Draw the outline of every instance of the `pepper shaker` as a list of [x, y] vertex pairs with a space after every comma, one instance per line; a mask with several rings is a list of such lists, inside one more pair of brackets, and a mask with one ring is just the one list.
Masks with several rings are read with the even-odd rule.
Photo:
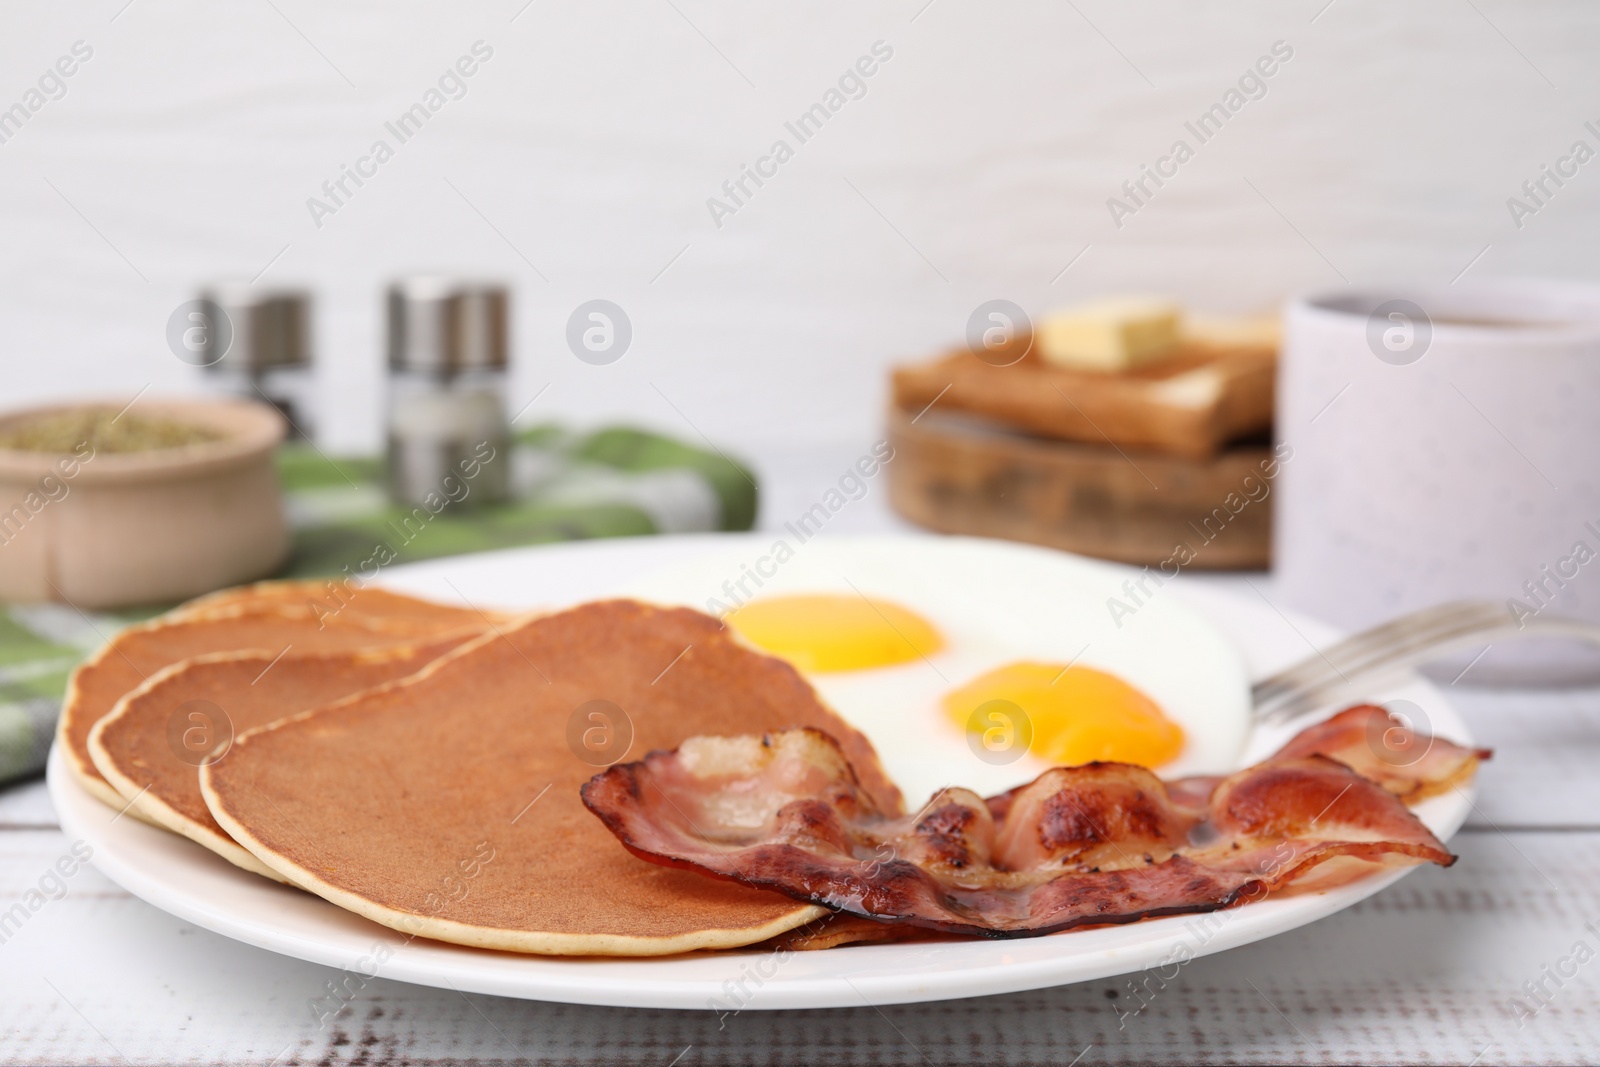
[[394, 282], [387, 293], [389, 392], [387, 423], [387, 466], [389, 494], [396, 504], [439, 509], [447, 503], [492, 503], [506, 499], [509, 485], [509, 427], [505, 407], [508, 348], [509, 291], [504, 286], [421, 275]]
[[312, 435], [310, 318], [312, 301], [308, 291], [297, 289], [264, 289], [245, 284], [227, 284], [208, 287], [200, 295], [209, 327], [204, 333], [199, 358], [212, 388], [226, 395], [270, 403], [286, 417], [292, 436], [303, 439]]

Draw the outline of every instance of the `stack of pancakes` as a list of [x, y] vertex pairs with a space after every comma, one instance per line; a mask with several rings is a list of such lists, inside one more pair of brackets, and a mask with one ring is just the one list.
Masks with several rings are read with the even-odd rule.
[[68, 691], [57, 741], [82, 787], [107, 804], [194, 841], [244, 869], [314, 893], [346, 909], [413, 935], [490, 948], [545, 954], [649, 955], [746, 945], [785, 933], [825, 914], [822, 908], [636, 859], [581, 804], [578, 787], [604, 766], [702, 734], [737, 734], [811, 725], [838, 737], [868, 790], [892, 806], [900, 799], [865, 738], [829, 710], [792, 666], [740, 643], [715, 619], [697, 612], [624, 601], [596, 602], [554, 614], [506, 616], [441, 605], [366, 586], [333, 603], [317, 584], [284, 582], [253, 586], [208, 597], [119, 634], [76, 671]]

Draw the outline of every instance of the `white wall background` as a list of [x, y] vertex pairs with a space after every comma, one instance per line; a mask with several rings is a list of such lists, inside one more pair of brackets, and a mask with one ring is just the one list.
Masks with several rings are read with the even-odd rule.
[[[397, 271], [444, 268], [507, 279], [516, 285], [514, 406], [553, 383], [525, 420], [628, 418], [758, 451], [780, 439], [821, 444], [866, 438], [877, 426], [889, 363], [957, 340], [977, 302], [1006, 296], [1034, 312], [1093, 293], [1164, 292], [1215, 310], [1269, 309], [1293, 291], [1359, 281], [1505, 275], [1600, 276], [1600, 162], [1590, 164], [1519, 230], [1504, 201], [1586, 132], [1582, 122], [1600, 119], [1600, 4], [1479, 0], [1111, 3], [933, 1], [737, 4], [706, 0], [413, 2], [99, 0], [80, 4], [8, 4], [0, 19], [0, 107], [9, 106], [78, 39], [95, 55], [0, 153], [0, 398], [8, 405], [57, 395], [191, 391], [199, 375], [166, 350], [167, 315], [208, 278], [314, 286], [326, 444], [345, 451], [376, 446], [382, 394], [379, 286]], [[1105, 203], [1280, 38], [1295, 49], [1263, 98], [1250, 104], [1120, 231]], [[704, 203], [881, 38], [895, 51], [868, 87], [720, 230]], [[304, 204], [480, 38], [495, 50], [460, 100], [449, 104], [320, 230]], [[634, 321], [634, 347], [614, 366], [589, 367], [567, 352], [563, 325], [574, 306], [596, 296], [622, 304]]]

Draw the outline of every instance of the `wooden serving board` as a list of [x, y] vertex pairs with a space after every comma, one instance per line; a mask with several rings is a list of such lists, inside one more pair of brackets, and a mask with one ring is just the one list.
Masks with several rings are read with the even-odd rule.
[[896, 368], [892, 377], [893, 403], [913, 413], [935, 403], [943, 412], [962, 411], [1045, 437], [1101, 445], [1109, 441], [1121, 447], [1198, 459], [1216, 455], [1231, 442], [1265, 433], [1272, 423], [1277, 350], [1275, 344], [1220, 343], [1188, 338], [1173, 359], [1118, 375], [1050, 366], [1040, 358], [1027, 334], [979, 354], [963, 347], [931, 361]]
[[1203, 460], [1121, 450], [1112, 444], [1087, 445], [1032, 437], [968, 416], [890, 407], [888, 438], [895, 452], [888, 466], [891, 505], [907, 520], [942, 532], [993, 537], [1039, 544], [1116, 561], [1162, 568], [1169, 576], [1183, 569], [1263, 569], [1269, 565], [1272, 483], [1280, 465], [1270, 444], [1237, 444]]

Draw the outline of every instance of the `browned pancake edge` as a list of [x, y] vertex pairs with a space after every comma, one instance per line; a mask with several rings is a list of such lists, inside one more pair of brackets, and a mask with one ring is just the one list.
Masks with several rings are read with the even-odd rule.
[[205, 654], [164, 667], [120, 700], [91, 730], [88, 745], [94, 765], [134, 813], [151, 823], [190, 838], [238, 866], [277, 880], [283, 877], [231, 839], [213, 819], [200, 792], [198, 764], [202, 755], [173, 745], [173, 720], [191, 700], [201, 702], [199, 728], [227, 737], [406, 676], [465, 641], [465, 635], [428, 642], [357, 651], [276, 655], [260, 651], [230, 651]]
[[338, 905], [403, 932], [466, 945], [552, 955], [654, 955], [747, 945], [776, 935], [825, 914], [816, 906], [634, 858], [583, 806], [577, 788], [604, 765], [583, 759], [568, 736], [575, 713], [602, 699], [625, 711], [634, 733], [631, 747], [611, 761], [674, 746], [695, 734], [736, 734], [809, 724], [840, 737], [869, 791], [897, 797], [866, 739], [831, 711], [790, 664], [742, 645], [716, 619], [688, 609], [609, 600], [524, 620], [462, 646], [397, 683], [249, 731], [238, 738], [227, 758], [201, 769], [202, 794], [219, 825], [269, 867]]
[[173, 662], [212, 652], [250, 650], [277, 653], [297, 645], [303, 650], [367, 648], [408, 643], [454, 631], [482, 631], [484, 622], [465, 628], [453, 617], [444, 622], [434, 619], [381, 620], [351, 615], [320, 619], [307, 609], [278, 605], [237, 605], [212, 612], [154, 619], [120, 631], [74, 670], [68, 683], [57, 728], [57, 744], [62, 748], [69, 771], [86, 791], [108, 805], [122, 810], [125, 802], [94, 765], [88, 746], [88, 734], [124, 695]]

